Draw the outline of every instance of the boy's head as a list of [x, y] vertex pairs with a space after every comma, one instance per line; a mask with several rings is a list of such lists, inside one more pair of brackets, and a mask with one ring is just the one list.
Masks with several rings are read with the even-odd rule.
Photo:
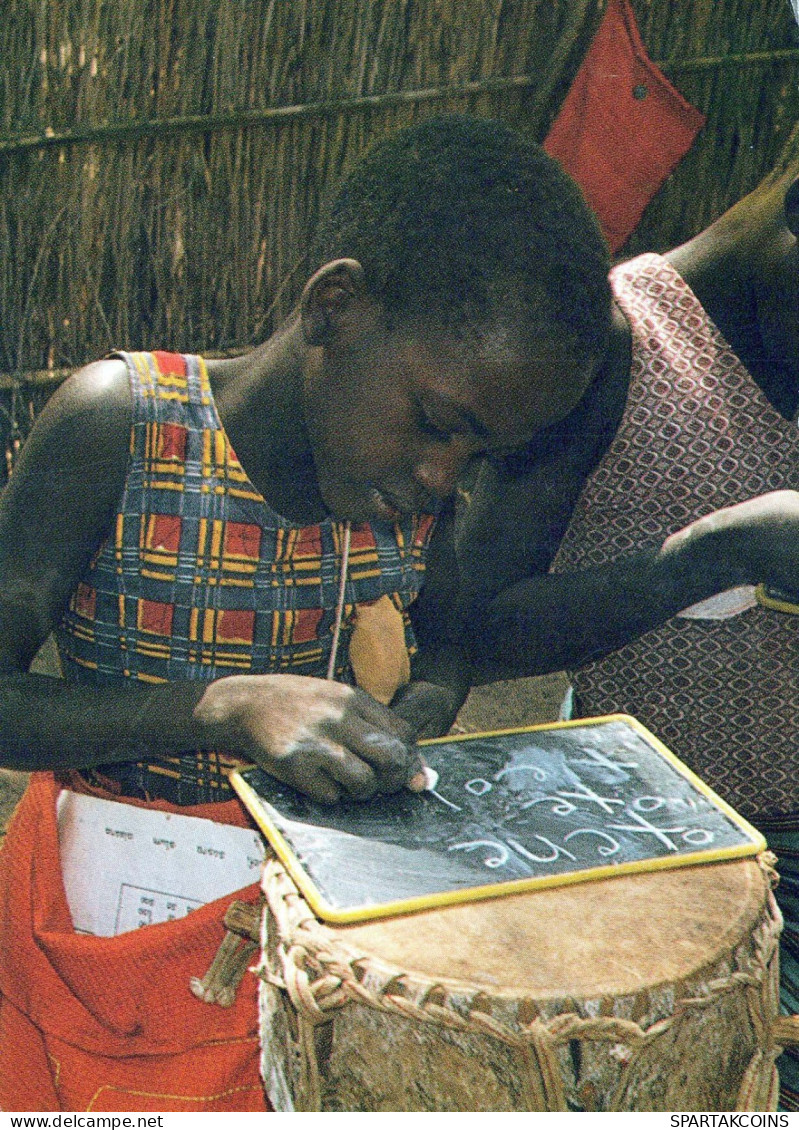
[[311, 347], [304, 389], [304, 414], [322, 496], [333, 513], [356, 520], [386, 518], [428, 506], [430, 498], [450, 495], [467, 460], [480, 452], [524, 445], [538, 429], [564, 417], [580, 400], [605, 350], [611, 319], [608, 252], [595, 220], [574, 183], [540, 148], [497, 122], [459, 117], [433, 119], [389, 137], [364, 157], [339, 188], [319, 237], [318, 269], [305, 287], [300, 309], [305, 340]]
[[319, 238], [319, 263], [347, 256], [361, 263], [369, 292], [380, 304], [390, 325], [434, 322], [458, 336], [472, 336], [494, 325], [522, 320], [530, 334], [567, 343], [580, 358], [602, 354], [610, 324], [609, 254], [598, 225], [576, 185], [545, 151], [498, 121], [454, 116], [432, 119], [392, 135], [369, 152], [342, 183], [330, 207]]

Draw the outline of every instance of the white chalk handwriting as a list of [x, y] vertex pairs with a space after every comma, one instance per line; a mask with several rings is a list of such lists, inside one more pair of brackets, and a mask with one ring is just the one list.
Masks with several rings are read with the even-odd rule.
[[[501, 831], [498, 838], [471, 838], [448, 845], [448, 852], [481, 853], [484, 867], [496, 869], [519, 863], [519, 857], [544, 868], [568, 861], [584, 865], [628, 858], [633, 841], [641, 850], [632, 850], [632, 858], [643, 858], [654, 849], [656, 855], [712, 845], [716, 835], [711, 829], [686, 822], [689, 812], [694, 820], [700, 813], [694, 797], [662, 796], [655, 792], [642, 792], [632, 795], [620, 785], [645, 784], [629, 771], [641, 768], [626, 749], [619, 750], [619, 760], [600, 750], [581, 745], [578, 756], [556, 763], [551, 770], [526, 760], [505, 766], [491, 777], [474, 776], [460, 786], [473, 798], [488, 797], [495, 792], [502, 807], [501, 824], [512, 822], [521, 829], [524, 821], [536, 820], [534, 810], [545, 807], [548, 816], [544, 823], [512, 838]], [[574, 770], [579, 766], [604, 774], [602, 786], [592, 787]], [[438, 799], [460, 812], [461, 807], [437, 792]], [[618, 784], [609, 787], [607, 771], [615, 772]], [[509, 793], [513, 795], [513, 805], [502, 804]], [[563, 820], [550, 821], [549, 815]]]

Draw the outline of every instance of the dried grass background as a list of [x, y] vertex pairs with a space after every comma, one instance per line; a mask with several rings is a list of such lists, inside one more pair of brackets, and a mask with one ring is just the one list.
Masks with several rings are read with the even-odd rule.
[[[0, 454], [9, 442], [13, 417], [18, 442], [63, 372], [116, 348], [162, 347], [213, 353], [242, 349], [263, 339], [292, 305], [304, 280], [309, 239], [325, 192], [368, 143], [412, 119], [448, 110], [494, 115], [542, 140], [572, 80], [605, 7], [602, 0], [4, 0], [0, 4]], [[787, 0], [631, 0], [648, 53], [709, 120], [695, 145], [652, 203], [623, 253], [665, 249], [696, 233], [760, 180], [776, 159], [799, 116], [799, 37]], [[562, 674], [476, 689], [458, 719], [464, 730], [553, 720], [566, 684]], [[0, 770], [0, 835], [27, 778]], [[488, 88], [481, 93], [451, 92], [470, 84]]]
[[[602, 0], [173, 0], [2, 0], [0, 29], [0, 374], [7, 374], [0, 412], [12, 410], [21, 435], [58, 374], [115, 348], [159, 347], [216, 353], [242, 349], [265, 338], [295, 300], [309, 270], [308, 245], [324, 195], [365, 146], [399, 125], [436, 112], [465, 111], [502, 118], [539, 140], [544, 137], [602, 15]], [[651, 205], [626, 251], [665, 248], [691, 235], [757, 183], [779, 152], [799, 113], [799, 38], [788, 0], [632, 0], [644, 43], [682, 93], [709, 117], [697, 144]]]

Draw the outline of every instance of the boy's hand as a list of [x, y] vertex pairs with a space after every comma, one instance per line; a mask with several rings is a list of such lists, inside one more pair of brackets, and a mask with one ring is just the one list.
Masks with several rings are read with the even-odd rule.
[[415, 736], [404, 721], [362, 691], [334, 681], [288, 674], [227, 676], [208, 685], [193, 714], [203, 733], [203, 746], [221, 749], [259, 764], [272, 775], [321, 803], [335, 803], [343, 792], [363, 801], [378, 793], [391, 793], [406, 786], [419, 787], [423, 764], [414, 744]]
[[799, 492], [779, 489], [705, 515], [667, 538], [662, 549], [664, 555], [681, 552], [696, 556], [700, 566], [708, 548], [713, 559], [723, 560], [733, 569], [734, 583], [767, 583], [789, 591], [799, 591]]

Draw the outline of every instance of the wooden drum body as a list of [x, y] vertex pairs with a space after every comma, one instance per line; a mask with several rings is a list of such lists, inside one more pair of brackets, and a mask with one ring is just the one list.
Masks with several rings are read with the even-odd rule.
[[279, 863], [271, 859], [263, 875], [267, 905], [261, 967], [261, 1014], [264, 1080], [276, 1109], [340, 1111], [560, 1111], [564, 1110], [689, 1111], [775, 1110], [777, 1101], [778, 943], [782, 921], [771, 891], [773, 872], [766, 857], [613, 878], [439, 909], [355, 926], [327, 927], [316, 919]]

